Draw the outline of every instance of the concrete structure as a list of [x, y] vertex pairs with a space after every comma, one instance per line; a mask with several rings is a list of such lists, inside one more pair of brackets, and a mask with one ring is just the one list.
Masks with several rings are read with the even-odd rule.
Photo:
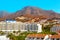
[[24, 31], [33, 31], [42, 32], [42, 26], [39, 24], [38, 26], [37, 23], [30, 23], [24, 22], [26, 23], [20, 22], [13, 21], [9, 20], [11, 21], [4, 21], [0, 22], [0, 31], [19, 31], [17, 30]]
[[37, 23], [38, 29], [38, 33], [41, 32], [42, 32], [42, 25], [38, 24]]
[[[26, 38], [24, 39], [27, 40], [60, 40], [60, 35], [51, 35], [51, 37], [48, 33], [48, 35], [44, 34], [28, 34]], [[45, 39], [43, 38], [48, 37]]]
[[60, 24], [57, 24], [53, 26], [53, 28], [52, 26], [50, 30], [51, 32], [55, 32], [60, 31]]
[[5, 36], [7, 35], [3, 35], [1, 36], [0, 34], [0, 40], [11, 40]]

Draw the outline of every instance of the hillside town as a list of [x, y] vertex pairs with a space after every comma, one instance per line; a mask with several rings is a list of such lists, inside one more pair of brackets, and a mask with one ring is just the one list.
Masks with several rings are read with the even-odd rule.
[[60, 0], [0, 0], [0, 40], [60, 40]]
[[[26, 18], [26, 17], [22, 16], [21, 17], [17, 17], [16, 19], [18, 18], [20, 20], [6, 19], [5, 21], [0, 21], [0, 35], [4, 35], [7, 34], [8, 38], [10, 38], [10, 40], [60, 40], [60, 18], [55, 18], [55, 17], [50, 19], [46, 19], [44, 18], [40, 20], [40, 18], [37, 18], [37, 19], [35, 18], [34, 19], [31, 19], [31, 18]], [[22, 36], [17, 39], [17, 38], [16, 39], [14, 37]], [[25, 20], [28, 20], [28, 21], [25, 21]], [[15, 36], [13, 37], [13, 36]], [[23, 20], [23, 21], [22, 21]], [[22, 37], [22, 38], [21, 37]]]

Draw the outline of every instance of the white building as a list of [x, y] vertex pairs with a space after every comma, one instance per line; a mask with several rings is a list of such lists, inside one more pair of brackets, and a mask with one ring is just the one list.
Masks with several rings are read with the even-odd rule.
[[57, 25], [52, 26], [50, 29], [51, 32], [56, 32], [60, 31], [60, 24], [55, 24]]
[[38, 24], [37, 23], [38, 29], [38, 33], [41, 32], [42, 32], [42, 25]]
[[0, 40], [11, 40], [5, 36], [7, 35], [0, 35]]
[[0, 22], [0, 31], [19, 31], [17, 30], [24, 31], [33, 31], [42, 32], [42, 25], [41, 25], [37, 23], [30, 23], [24, 22], [26, 23], [20, 22], [13, 21], [9, 20], [11, 21], [6, 21]]

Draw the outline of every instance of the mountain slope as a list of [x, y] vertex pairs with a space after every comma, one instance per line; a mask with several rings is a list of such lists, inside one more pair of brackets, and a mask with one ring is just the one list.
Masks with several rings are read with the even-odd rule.
[[[7, 19], [14, 19], [21, 16], [24, 16], [24, 17], [30, 17], [30, 18], [39, 17], [39, 18], [43, 16], [43, 17], [45, 17], [45, 18], [53, 18], [53, 17], [60, 18], [60, 14], [57, 13], [51, 10], [44, 10], [36, 7], [28, 6], [23, 8], [22, 10], [20, 10], [14, 13], [14, 14], [9, 14], [8, 16], [7, 14], [4, 16], [3, 17]], [[6, 16], [7, 15], [7, 16]], [[2, 16], [1, 17], [2, 17]]]
[[46, 16], [50, 18], [53, 17], [58, 17], [56, 18], [60, 17], [60, 14], [57, 13], [51, 10], [43, 10], [36, 7], [26, 6], [28, 7], [25, 7], [21, 10], [18, 11], [14, 14], [17, 16], [24, 15], [29, 16], [27, 15], [36, 16]]

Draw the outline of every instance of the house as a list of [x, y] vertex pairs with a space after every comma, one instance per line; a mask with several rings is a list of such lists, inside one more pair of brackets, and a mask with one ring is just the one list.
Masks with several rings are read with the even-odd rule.
[[52, 32], [55, 32], [60, 31], [60, 24], [55, 24], [57, 25], [52, 25], [54, 26], [50, 28], [51, 33]]
[[24, 39], [27, 40], [60, 40], [60, 35], [54, 35], [46, 34], [48, 35], [44, 34], [28, 34], [26, 38]]
[[49, 38], [52, 40], [60, 40], [60, 35], [53, 35]]
[[44, 34], [28, 34], [26, 38], [24, 39], [27, 40], [43, 40], [46, 35]]

